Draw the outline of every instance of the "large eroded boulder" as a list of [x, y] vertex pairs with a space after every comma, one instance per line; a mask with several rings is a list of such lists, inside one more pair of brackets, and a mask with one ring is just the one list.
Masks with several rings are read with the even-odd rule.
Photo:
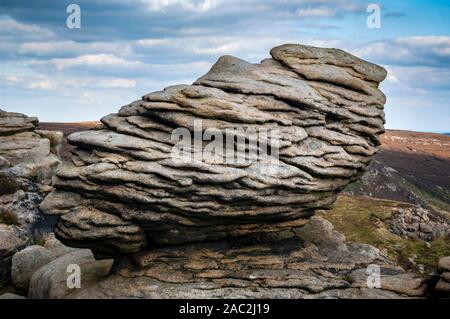
[[69, 142], [77, 147], [71, 163], [63, 165], [58, 171], [54, 180], [55, 191], [47, 197], [41, 207], [46, 213], [60, 216], [54, 233], [64, 243], [70, 246], [91, 248], [98, 257], [133, 253], [151, 247], [222, 239], [254, 233], [271, 233], [298, 227], [311, 217], [316, 209], [330, 208], [338, 193], [349, 183], [360, 177], [378, 149], [380, 136], [383, 132], [385, 95], [377, 88], [387, 75], [383, 68], [336, 49], [325, 49], [299, 45], [284, 45], [271, 50], [272, 57], [259, 64], [252, 64], [230, 56], [221, 57], [208, 73], [191, 85], [170, 86], [162, 91], [149, 94], [101, 120], [104, 127], [70, 135]]

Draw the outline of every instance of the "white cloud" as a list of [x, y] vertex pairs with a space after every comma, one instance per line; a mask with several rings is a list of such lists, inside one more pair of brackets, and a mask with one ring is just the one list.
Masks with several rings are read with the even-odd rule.
[[136, 87], [136, 82], [135, 80], [125, 79], [114, 79], [110, 80], [102, 80], [98, 82], [97, 87], [102, 88], [132, 88]]
[[18, 52], [23, 55], [31, 54], [36, 55], [72, 55], [101, 54], [119, 52], [122, 54], [129, 54], [133, 51], [129, 42], [86, 42], [64, 41], [47, 41], [45, 42], [41, 41], [39, 42], [27, 42], [20, 44]]
[[[92, 67], [94, 66], [107, 67], [107, 66], [136, 68], [143, 65], [140, 61], [129, 61], [111, 54], [92, 54], [90, 55], [84, 55], [73, 58], [57, 59], [51, 59], [49, 63], [56, 67], [57, 70], [61, 71], [67, 69], [85, 66]], [[35, 64], [47, 64], [47, 62], [36, 61]]]
[[50, 90], [54, 89], [55, 86], [54, 85], [51, 81], [47, 80], [43, 80], [41, 81], [33, 82], [29, 83], [26, 87], [29, 89]]
[[220, 55], [234, 55], [252, 62], [258, 62], [262, 59], [269, 57], [269, 50], [273, 47], [288, 42], [298, 42], [295, 38], [288, 35], [284, 37], [255, 35], [251, 36], [244, 35], [234, 36], [187, 36], [175, 39], [143, 39], [138, 41], [134, 49], [138, 53], [142, 55], [152, 54], [157, 51], [170, 53], [179, 57], [186, 57], [193, 60], [206, 57], [211, 59], [210, 62], [215, 61]]
[[216, 8], [219, 2], [218, 0], [141, 0], [148, 5], [149, 10], [154, 11], [164, 11], [169, 8], [173, 7], [177, 7], [180, 9], [196, 12], [205, 12]]
[[50, 30], [33, 24], [27, 24], [19, 22], [7, 15], [0, 15], [0, 36], [26, 37], [53, 37], [54, 33]]
[[434, 46], [443, 46], [450, 47], [450, 37], [446, 36], [435, 36], [431, 35], [433, 36], [420, 36], [406, 37], [400, 38], [396, 40], [397, 43], [412, 46], [419, 47], [419, 46], [423, 47]]
[[[389, 74], [382, 87], [388, 98], [388, 120], [392, 119], [391, 112], [400, 108], [408, 112], [410, 106], [431, 110], [436, 109], [436, 105], [448, 105], [450, 86], [450, 37], [433, 35], [405, 37], [379, 40], [369, 43], [363, 43], [365, 34], [359, 33], [360, 37], [351, 37], [358, 31], [345, 29], [349, 20], [345, 20], [342, 24], [336, 19], [348, 14], [366, 14], [365, 7], [357, 0], [142, 0], [148, 11], [128, 0], [120, 3], [130, 3], [130, 10], [123, 18], [120, 12], [111, 13], [111, 22], [117, 17], [117, 23], [105, 23], [86, 32], [58, 35], [59, 29], [55, 27], [56, 34], [41, 26], [23, 23], [8, 16], [0, 16], [0, 88], [5, 88], [2, 92], [1, 100], [14, 105], [33, 104], [40, 110], [46, 108], [56, 121], [59, 113], [67, 119], [73, 119], [79, 114], [77, 106], [86, 105], [84, 119], [96, 119], [103, 115], [117, 110], [120, 105], [149, 92], [162, 89], [169, 84], [190, 83], [208, 70], [218, 57], [225, 54], [230, 54], [251, 62], [257, 62], [269, 56], [270, 47], [289, 42], [344, 49], [372, 62], [382, 64], [388, 68]], [[322, 29], [317, 26], [327, 24], [340, 25], [342, 32]], [[52, 112], [50, 103], [54, 107], [72, 105], [72, 111]], [[134, 22], [129, 26], [123, 24], [127, 19]], [[139, 7], [139, 14], [132, 11]], [[316, 26], [306, 29], [307, 24]], [[363, 28], [366, 22], [361, 18]], [[337, 38], [331, 38], [334, 33]]]
[[446, 65], [450, 64], [450, 36], [418, 36], [416, 37], [405, 37], [394, 39], [379, 41], [374, 42], [356, 49], [354, 54], [356, 54], [375, 61], [381, 61], [385, 63], [402, 65], [406, 64], [415, 65]]
[[9, 84], [14, 84], [19, 83], [24, 81], [25, 80], [21, 77], [17, 76], [7, 76], [6, 78], [5, 76], [5, 81]]
[[164, 39], [141, 39], [135, 42], [138, 44], [138, 45], [146, 47], [152, 47], [164, 45], [169, 45], [173, 43], [173, 40], [165, 38], [167, 39], [162, 38]]
[[318, 18], [332, 17], [332, 16], [336, 15], [336, 11], [332, 8], [331, 7], [327, 7], [321, 6], [323, 7], [317, 7], [301, 9], [297, 12], [299, 17]]

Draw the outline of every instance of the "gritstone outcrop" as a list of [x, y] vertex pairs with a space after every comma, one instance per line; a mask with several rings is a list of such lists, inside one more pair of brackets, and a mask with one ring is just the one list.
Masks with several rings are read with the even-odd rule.
[[[55, 191], [48, 196], [41, 207], [46, 213], [60, 216], [55, 231], [57, 237], [70, 246], [91, 248], [98, 258], [138, 252], [149, 248], [223, 239], [257, 233], [268, 234], [300, 227], [319, 209], [331, 207], [338, 194], [346, 185], [360, 177], [380, 145], [379, 135], [383, 133], [385, 95], [377, 88], [387, 72], [381, 67], [360, 59], [344, 51], [289, 44], [271, 49], [271, 58], [254, 65], [230, 56], [221, 57], [208, 73], [191, 85], [170, 86], [162, 91], [149, 94], [101, 120], [103, 125], [95, 130], [76, 133], [69, 136], [69, 142], [76, 146], [71, 164], [63, 165], [58, 171], [54, 180]], [[233, 129], [233, 143], [225, 147], [235, 149], [239, 137], [251, 141], [251, 137], [241, 133], [250, 130], [279, 131], [279, 139], [266, 138], [264, 142], [273, 152], [259, 156], [257, 161], [227, 162], [205, 154], [203, 146], [191, 149], [192, 155], [202, 151], [203, 156], [187, 161], [174, 157], [173, 150], [177, 143], [171, 133], [180, 127], [193, 133], [200, 121], [202, 134], [207, 131], [226, 136]], [[272, 161], [275, 153], [278, 161]]]

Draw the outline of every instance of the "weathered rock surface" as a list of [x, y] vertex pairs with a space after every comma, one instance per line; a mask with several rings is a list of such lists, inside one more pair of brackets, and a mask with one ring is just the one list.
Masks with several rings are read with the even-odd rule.
[[[60, 168], [54, 180], [55, 191], [47, 197], [41, 207], [46, 213], [60, 216], [54, 234], [68, 246], [91, 248], [98, 257], [132, 253], [151, 247], [236, 237], [253, 232], [268, 233], [290, 229], [302, 224], [313, 215], [315, 209], [331, 207], [338, 193], [349, 183], [359, 178], [379, 147], [379, 135], [383, 133], [385, 97], [377, 85], [387, 76], [384, 69], [340, 50], [317, 48], [299, 45], [285, 45], [272, 49], [272, 57], [259, 64], [251, 64], [230, 56], [221, 57], [208, 73], [193, 84], [168, 87], [164, 91], [152, 93], [102, 119], [103, 127], [70, 135], [69, 142], [77, 147], [71, 163]], [[224, 151], [237, 150], [239, 137], [248, 142], [245, 152], [257, 148], [260, 152], [256, 161], [250, 161], [226, 161], [223, 153], [206, 153], [204, 144], [194, 144], [189, 154], [193, 157], [188, 161], [174, 154], [174, 145], [179, 141], [172, 138], [173, 129], [182, 128], [193, 134], [201, 119], [201, 133], [220, 139], [234, 138]], [[251, 144], [255, 139], [250, 132], [277, 129], [281, 138], [265, 137], [263, 143]], [[274, 152], [264, 153], [264, 146], [270, 147]], [[273, 161], [278, 153], [279, 162]]]
[[450, 271], [450, 256], [446, 256], [448, 257], [444, 257], [440, 258], [439, 262], [438, 263], [438, 271], [442, 272], [449, 271]]
[[[17, 225], [24, 234], [33, 242], [42, 238], [52, 231], [55, 222], [55, 218], [44, 214], [40, 211], [39, 207], [45, 195], [37, 185], [27, 180], [24, 180], [27, 186], [24, 191], [21, 189], [12, 194], [7, 194], [0, 197], [0, 222], [10, 225], [10, 224]], [[17, 181], [14, 177], [12, 180]]]
[[443, 237], [450, 237], [450, 222], [444, 217], [435, 212], [418, 207], [412, 207], [410, 208], [401, 210], [393, 215], [390, 222], [391, 231], [396, 234], [406, 238], [412, 238], [430, 241]]
[[[194, 243], [160, 248], [123, 257], [113, 269], [113, 274], [71, 291], [66, 289], [65, 282], [59, 281], [52, 286], [45, 295], [36, 296], [33, 292], [29, 297], [86, 298], [276, 298], [403, 298], [425, 296], [427, 287], [424, 279], [406, 272], [392, 264], [374, 247], [362, 244], [345, 243], [345, 237], [335, 231], [330, 223], [319, 217], [313, 217], [309, 223], [304, 226], [266, 236], [251, 234], [238, 240], [224, 240], [206, 243]], [[380, 287], [371, 289], [367, 284], [372, 273], [367, 270], [369, 265], [376, 265], [380, 267]], [[51, 270], [55, 279], [65, 275], [65, 268]]]
[[12, 259], [11, 273], [12, 281], [13, 285], [17, 288], [21, 290], [26, 291], [30, 280], [35, 271], [47, 264], [52, 260], [52, 255], [50, 251], [42, 246], [32, 245], [22, 250], [14, 255]]
[[[21, 246], [19, 251], [14, 254], [11, 259], [11, 283], [16, 289], [22, 293], [27, 293], [31, 278], [36, 271], [60, 257], [69, 254], [76, 252], [80, 252], [80, 249], [77, 249], [65, 246], [54, 237], [53, 234], [49, 234], [46, 238], [43, 246], [35, 245], [28, 246], [23, 249], [23, 245]], [[87, 250], [88, 255], [92, 254]], [[16, 251], [20, 248], [14, 250]]]
[[29, 244], [29, 240], [24, 234], [17, 226], [11, 225], [0, 224], [0, 285], [3, 283], [9, 284], [11, 280], [11, 276], [10, 272], [11, 268], [11, 260], [13, 255], [17, 252], [25, 247]]
[[[59, 163], [58, 154], [62, 141], [63, 135], [59, 132], [43, 131], [38, 129], [38, 120], [33, 117], [28, 117], [22, 114], [7, 112], [0, 110], [0, 252], [0, 271], [2, 281], [9, 283], [10, 277], [11, 256], [18, 250], [42, 238], [52, 230], [56, 219], [41, 213], [39, 207], [45, 194], [53, 189], [48, 185]], [[11, 248], [13, 243], [15, 248]]]
[[72, 288], [67, 285], [68, 279], [71, 272], [68, 272], [70, 264], [79, 266], [81, 271], [80, 276], [80, 284], [82, 289], [87, 288], [107, 276], [111, 268], [113, 260], [103, 260], [99, 261], [95, 260], [90, 250], [78, 250], [73, 252], [63, 255], [44, 266], [34, 273], [31, 279], [29, 287], [28, 297], [36, 299], [52, 299], [63, 298], [78, 288]]
[[62, 133], [58, 132], [43, 131], [38, 129], [38, 122], [37, 118], [29, 117], [19, 113], [13, 113], [0, 110], [0, 168], [14, 176], [28, 179], [36, 182], [49, 181], [60, 162], [57, 155], [63, 138]]
[[438, 295], [441, 295], [445, 297], [450, 297], [450, 256], [446, 256], [448, 257], [443, 257], [439, 259], [438, 264], [438, 271], [440, 274], [440, 278], [436, 285], [435, 290]]
[[50, 252], [52, 261], [53, 260], [66, 254], [68, 254], [80, 250], [78, 249], [69, 247], [64, 245], [53, 236], [53, 234], [47, 238], [45, 242], [44, 247], [46, 249]]

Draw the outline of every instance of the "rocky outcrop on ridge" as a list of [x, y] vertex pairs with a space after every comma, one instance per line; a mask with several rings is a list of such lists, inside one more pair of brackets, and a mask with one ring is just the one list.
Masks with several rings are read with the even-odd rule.
[[10, 271], [12, 255], [52, 231], [54, 219], [41, 213], [39, 207], [45, 195], [51, 191], [50, 182], [60, 162], [58, 156], [63, 137], [62, 133], [58, 132], [39, 130], [37, 118], [31, 117], [18, 113], [7, 112], [0, 110], [0, 282], [10, 283]]
[[[238, 237], [253, 233], [271, 233], [295, 228], [303, 224], [314, 214], [314, 210], [331, 207], [338, 193], [349, 183], [359, 178], [378, 149], [379, 135], [383, 133], [385, 97], [377, 86], [387, 76], [384, 69], [340, 50], [296, 45], [284, 45], [271, 50], [272, 57], [259, 64], [251, 64], [230, 56], [221, 57], [208, 73], [193, 84], [168, 87], [162, 91], [149, 94], [101, 120], [104, 127], [70, 135], [69, 142], [77, 147], [71, 163], [60, 168], [54, 180], [55, 191], [47, 197], [41, 207], [46, 213], [60, 216], [54, 234], [68, 246], [91, 248], [98, 258], [132, 253], [154, 247]], [[239, 154], [230, 163], [221, 152], [206, 152], [205, 143], [195, 143], [199, 121], [204, 140], [233, 138], [224, 151], [237, 150], [239, 138], [248, 142], [244, 150], [258, 149], [258, 160], [239, 161]], [[191, 134], [190, 161], [172, 151], [178, 144], [171, 134], [179, 128]], [[258, 135], [258, 143], [251, 143], [255, 139], [251, 132], [270, 131], [279, 131], [279, 138]], [[264, 146], [271, 149], [271, 154], [264, 153]]]
[[392, 216], [390, 228], [393, 233], [408, 238], [421, 239], [427, 241], [432, 241], [438, 238], [450, 238], [450, 222], [445, 218], [431, 211], [418, 207], [410, 207], [412, 208], [402, 210]]

